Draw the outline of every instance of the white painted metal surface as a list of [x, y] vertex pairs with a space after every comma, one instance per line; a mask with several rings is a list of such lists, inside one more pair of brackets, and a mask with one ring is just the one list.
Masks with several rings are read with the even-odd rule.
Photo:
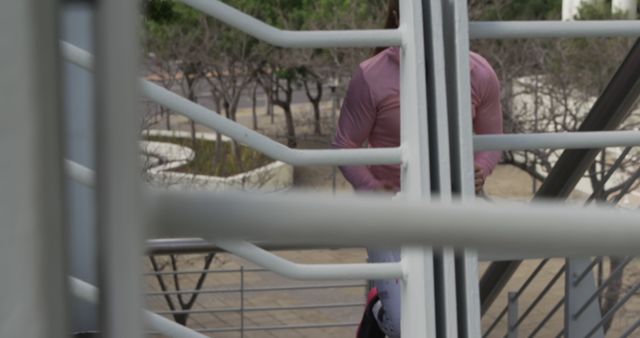
[[[472, 120], [468, 118], [468, 113], [471, 109], [471, 92], [469, 64], [469, 35], [467, 2], [452, 0], [443, 1], [445, 52], [447, 62], [447, 81], [449, 121], [451, 156], [452, 189], [459, 194], [461, 200], [467, 203], [474, 203], [475, 199]], [[459, 337], [464, 337], [468, 338], [481, 336], [478, 255], [474, 250], [466, 249], [456, 251], [456, 281]]]
[[[140, 80], [142, 94], [154, 101], [176, 112], [181, 113], [197, 122], [214, 129], [275, 159], [294, 165], [338, 165], [361, 164], [396, 164], [401, 162], [402, 156], [401, 148], [382, 148], [327, 150], [309, 150], [291, 149], [253, 130], [231, 120], [227, 119], [213, 111], [172, 92], [162, 87], [145, 80]], [[93, 58], [91, 54], [77, 47], [65, 42], [61, 42], [61, 48], [64, 56], [70, 61], [84, 68], [92, 69]]]
[[[215, 112], [186, 99], [146, 80], [141, 80], [142, 91], [145, 96], [171, 109], [195, 120], [204, 125], [215, 129], [271, 157], [294, 165], [335, 164], [345, 165], [354, 164], [381, 164], [400, 163], [402, 158], [409, 158], [413, 156], [408, 152], [402, 155], [403, 148], [381, 148], [337, 150], [304, 150], [292, 149], [274, 141], [267, 137], [241, 125], [225, 118]], [[599, 131], [597, 132], [577, 132], [493, 135], [477, 135], [473, 136], [475, 151], [493, 150], [519, 150], [543, 148], [567, 149], [576, 148], [596, 148], [635, 145], [640, 145], [640, 131]], [[84, 68], [91, 69], [93, 58], [91, 54], [65, 42], [61, 42], [61, 48], [65, 58]]]
[[98, 278], [101, 291], [100, 296], [99, 312], [101, 337], [108, 338], [143, 337], [141, 274], [142, 238], [143, 233], [139, 149], [137, 137], [139, 131], [138, 122], [139, 95], [137, 78], [138, 68], [138, 5], [134, 0], [99, 0], [96, 5], [96, 58], [95, 63], [97, 128], [96, 153], [97, 238], [98, 242]]
[[66, 338], [69, 332], [67, 306], [65, 233], [62, 158], [62, 133], [59, 127], [61, 119], [57, 45], [58, 1], [48, 0], [1, 1], [0, 4], [0, 150], [0, 271], [0, 337], [49, 338]]
[[396, 30], [371, 30], [323, 31], [296, 31], [282, 30], [266, 24], [217, 0], [181, 0], [186, 4], [212, 16], [225, 23], [248, 34], [275, 46], [305, 48], [336, 47], [363, 47], [396, 46], [401, 44], [401, 33]]
[[[248, 33], [273, 44], [286, 47], [373, 46], [401, 44], [401, 147], [385, 149], [302, 151], [287, 148], [249, 129], [233, 123], [204, 108], [149, 82], [142, 81], [142, 91], [146, 96], [203, 124], [216, 129], [272, 157], [294, 164], [371, 164], [402, 163], [402, 203], [384, 199], [330, 200], [307, 196], [271, 196], [267, 199], [249, 195], [168, 192], [154, 191], [149, 196], [148, 212], [153, 215], [157, 233], [162, 235], [203, 236], [216, 240], [220, 238], [295, 241], [306, 240], [310, 243], [353, 244], [405, 244], [402, 250], [402, 334], [411, 337], [436, 337], [433, 273], [433, 253], [424, 243], [483, 249], [499, 247], [507, 252], [558, 254], [628, 253], [637, 251], [637, 242], [640, 232], [635, 225], [640, 219], [637, 213], [600, 209], [576, 209], [544, 205], [535, 207], [471, 205], [469, 162], [463, 158], [471, 153], [470, 121], [459, 116], [456, 127], [462, 145], [458, 154], [461, 167], [460, 177], [465, 205], [451, 205], [451, 189], [441, 189], [443, 204], [427, 204], [430, 197], [428, 132], [422, 6], [420, 0], [401, 1], [401, 24], [398, 30], [315, 32], [291, 32], [273, 28], [216, 0], [183, 0], [188, 4]], [[106, 134], [104, 153], [100, 165], [105, 174], [98, 173], [98, 186], [104, 196], [107, 223], [120, 216], [129, 230], [115, 228], [105, 233], [109, 247], [105, 266], [110, 274], [117, 274], [113, 260], [135, 256], [137, 213], [130, 208], [137, 204], [137, 192], [131, 154], [135, 153], [135, 144], [126, 152], [124, 169], [115, 167], [110, 161], [115, 158], [115, 145], [122, 145]], [[640, 35], [640, 23], [603, 22], [478, 22], [469, 24], [470, 38], [518, 38], [522, 37]], [[476, 136], [476, 150], [551, 147], [597, 147], [640, 143], [637, 131], [620, 134], [605, 134], [505, 136]], [[250, 244], [225, 240], [220, 245], [296, 278], [333, 277], [361, 278], [370, 274], [380, 277], [399, 276], [398, 264], [357, 267], [353, 270], [329, 266], [311, 267], [282, 260]], [[124, 275], [106, 279], [106, 293], [116, 296], [111, 305], [105, 302], [107, 333], [116, 332], [119, 320], [125, 323], [119, 332], [126, 337], [140, 333], [131, 317], [137, 307], [135, 280], [131, 264]], [[122, 114], [107, 118], [102, 130], [117, 130], [132, 121], [131, 94], [136, 90], [111, 87], [105, 94], [111, 104], [123, 98], [129, 118]], [[439, 155], [432, 158], [443, 161], [438, 169], [438, 185], [451, 187], [448, 169], [448, 123], [440, 117], [436, 122]], [[131, 52], [130, 46], [118, 51], [102, 50], [106, 68], [98, 68], [106, 86], [125, 83], [111, 80], [103, 71], [120, 63], [131, 74], [136, 74], [121, 57], [120, 51]], [[63, 43], [65, 55], [90, 69], [92, 56]], [[458, 98], [468, 92], [462, 72], [464, 57], [456, 60], [458, 75], [456, 94]], [[114, 251], [114, 234], [125, 233], [132, 238], [122, 253]], [[92, 182], [90, 172], [68, 163], [70, 172], [87, 184]], [[438, 66], [433, 69], [436, 73], [444, 68], [440, 50], [429, 56]], [[118, 45], [111, 39], [118, 32], [103, 32], [104, 46]], [[131, 192], [121, 202], [113, 198], [116, 189]], [[443, 91], [443, 74], [433, 74], [437, 77], [435, 92]], [[120, 304], [129, 310], [121, 314], [115, 314], [113, 304]], [[446, 114], [446, 108], [436, 100], [436, 114]], [[473, 261], [464, 261], [465, 274], [472, 273]], [[436, 14], [439, 5], [430, 4], [431, 15]], [[120, 214], [109, 203], [121, 206], [125, 212]], [[447, 332], [454, 337], [456, 333], [447, 321]], [[459, 109], [468, 108], [466, 100], [461, 98]], [[135, 31], [125, 19], [124, 30]], [[124, 2], [117, 2], [112, 8], [125, 8]], [[430, 20], [431, 25], [441, 26], [442, 22]], [[212, 219], [225, 227], [211, 225]], [[115, 285], [123, 286], [122, 290], [114, 290]], [[130, 38], [118, 43], [131, 43]], [[344, 230], [346, 220], [350, 231]]]
[[[432, 185], [431, 194], [431, 199], [444, 203], [450, 203], [452, 199], [452, 179], [450, 154], [452, 150], [456, 152], [455, 146], [450, 148], [448, 97], [447, 76], [445, 52], [446, 47], [444, 33], [444, 25], [447, 21], [443, 14], [442, 1], [436, 1], [422, 0], [424, 33], [423, 37], [425, 48], [425, 59], [427, 82], [428, 127], [423, 130], [428, 131], [429, 143], [430, 181]], [[436, 333], [438, 337], [447, 338], [458, 338], [456, 278], [454, 251], [450, 248], [434, 248], [434, 293], [436, 304]]]
[[256, 196], [240, 193], [220, 193], [155, 191], [149, 197], [148, 213], [153, 214], [154, 234], [155, 238], [199, 236], [209, 240], [222, 238], [276, 241], [280, 243], [296, 243], [348, 245], [367, 245], [384, 242], [390, 245], [405, 243], [422, 243], [473, 248], [495, 252], [530, 254], [535, 253], [558, 256], [639, 253], [637, 241], [640, 236], [640, 212], [603, 207], [584, 208], [551, 203], [520, 204], [514, 203], [491, 204], [478, 202], [472, 205], [456, 203], [448, 204], [393, 201], [382, 198], [331, 198], [293, 193], [281, 196]]
[[[150, 329], [158, 332], [168, 337], [183, 338], [209, 338], [208, 336], [204, 335], [150, 311], [144, 311], [143, 314], [144, 320]], [[74, 296], [85, 300], [92, 303], [99, 303], [99, 291], [95, 286], [73, 277], [69, 277], [69, 283], [71, 292]]]
[[244, 241], [222, 240], [216, 240], [211, 242], [228, 252], [271, 270], [283, 276], [294, 279], [303, 280], [316, 280], [381, 279], [398, 278], [402, 277], [402, 271], [400, 263], [346, 264], [297, 264], [277, 256], [250, 243]]
[[640, 145], [640, 131], [597, 131], [595, 132], [574, 132], [552, 133], [515, 134], [493, 135], [478, 135], [474, 136], [474, 147], [475, 151], [495, 150], [506, 150], [549, 149], [561, 149], [594, 148], [635, 146]]
[[[403, 35], [403, 43], [400, 55], [400, 69], [401, 145], [405, 148], [403, 165], [401, 169], [401, 196], [405, 203], [416, 205], [429, 197], [431, 188], [430, 184], [428, 123], [427, 116], [425, 47], [424, 43], [422, 15], [423, 11], [421, 0], [399, 1], [400, 17], [399, 28]], [[402, 246], [401, 251], [401, 260], [405, 276], [401, 285], [401, 332], [404, 337], [436, 338], [436, 314], [434, 286], [434, 260], [432, 248], [422, 246]], [[394, 228], [397, 220], [387, 219], [386, 228]]]
[[635, 37], [640, 36], [640, 22], [636, 21], [606, 21], [601, 21], [506, 21], [484, 22], [469, 22], [469, 29], [470, 39], [499, 39], [522, 38], [586, 37], [597, 37], [620, 36]]

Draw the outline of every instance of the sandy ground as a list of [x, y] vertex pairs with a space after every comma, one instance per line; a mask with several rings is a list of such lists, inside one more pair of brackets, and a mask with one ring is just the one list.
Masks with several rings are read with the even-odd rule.
[[[365, 281], [338, 281], [304, 282], [288, 280], [265, 271], [252, 271], [257, 266], [227, 254], [217, 254], [211, 267], [219, 271], [226, 269], [246, 269], [242, 274], [238, 271], [209, 274], [205, 280], [203, 289], [218, 291], [198, 296], [192, 309], [223, 310], [227, 312], [191, 314], [187, 325], [198, 330], [210, 329], [219, 331], [207, 333], [213, 337], [353, 337], [355, 333], [355, 323], [359, 322], [364, 301]], [[527, 174], [511, 166], [498, 166], [492, 176], [488, 178], [485, 189], [488, 195], [497, 200], [527, 201], [531, 196], [533, 189], [531, 180]], [[330, 110], [328, 102], [324, 107], [323, 126], [324, 136], [311, 135], [311, 106], [298, 105], [294, 108], [298, 122], [299, 148], [328, 148], [333, 121]], [[300, 263], [331, 263], [366, 262], [365, 250], [356, 248], [335, 250], [312, 250], [277, 252], [280, 256]], [[327, 193], [333, 193], [333, 167], [295, 167], [295, 188]], [[549, 311], [564, 296], [564, 279], [561, 278], [519, 327], [519, 337], [528, 336]], [[523, 264], [494, 305], [482, 319], [483, 332], [494, 322], [506, 304], [507, 292], [517, 290], [541, 260], [528, 260]], [[546, 266], [528, 289], [521, 295], [519, 303], [519, 313], [523, 314], [534, 299], [564, 264], [563, 259], [553, 259]], [[618, 337], [637, 319], [640, 308], [638, 297], [634, 297], [619, 313], [607, 337]], [[277, 110], [273, 123], [263, 110], [258, 110], [260, 132], [282, 141], [283, 114]], [[563, 321], [563, 308], [561, 307], [544, 328], [536, 336], [554, 338], [561, 330]], [[202, 269], [201, 255], [179, 257], [179, 270]], [[160, 296], [148, 296], [148, 307], [160, 312], [168, 310], [166, 301]], [[338, 171], [335, 177], [335, 191], [339, 194], [350, 194], [352, 190]], [[634, 263], [626, 270], [625, 285], [631, 285], [637, 280], [640, 264]], [[192, 289], [199, 275], [182, 275], [179, 281], [182, 289]], [[501, 337], [505, 335], [506, 326], [504, 318], [487, 337]], [[239, 112], [237, 120], [247, 126], [251, 126], [251, 112], [245, 109]], [[149, 292], [160, 290], [156, 278], [148, 275], [145, 280]], [[187, 121], [175, 115], [172, 119], [173, 128], [188, 129]], [[320, 304], [338, 306], [326, 308], [304, 309], [304, 306]], [[306, 287], [296, 290], [264, 290], [271, 288], [296, 287]], [[321, 328], [324, 325], [337, 323], [346, 327]], [[279, 310], [267, 309], [275, 307], [296, 307], [295, 309]], [[164, 279], [172, 290], [175, 283], [169, 278]], [[487, 266], [488, 262], [481, 262], [479, 274]], [[291, 326], [286, 330], [278, 330], [275, 326]], [[312, 325], [318, 328], [299, 328], [300, 325]], [[239, 308], [245, 308], [244, 317], [239, 315]], [[245, 289], [244, 293], [237, 292], [241, 284]], [[198, 126], [198, 131], [207, 131], [206, 127]], [[329, 289], [325, 285], [343, 285]], [[161, 127], [163, 122], [159, 121], [155, 127]], [[629, 337], [640, 337], [639, 332]]]

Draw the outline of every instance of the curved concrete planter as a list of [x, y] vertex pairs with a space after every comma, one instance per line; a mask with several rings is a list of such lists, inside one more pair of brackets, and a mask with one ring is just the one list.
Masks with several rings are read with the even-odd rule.
[[[213, 191], [240, 190], [258, 191], [267, 193], [288, 190], [293, 186], [293, 166], [280, 161], [275, 161], [265, 166], [243, 173], [228, 177], [222, 177], [188, 174], [168, 171], [177, 166], [173, 165], [164, 165], [151, 168], [147, 172], [147, 179], [151, 184], [164, 186], [172, 189], [185, 190], [209, 190]], [[144, 135], [189, 138], [191, 137], [190, 133], [181, 131], [149, 130], [144, 133]], [[216, 134], [210, 133], [197, 133], [195, 137], [215, 141], [216, 139]], [[223, 137], [223, 141], [231, 141], [228, 137]], [[176, 152], [182, 154], [188, 153], [188, 151]], [[176, 159], [177, 163], [186, 159]]]

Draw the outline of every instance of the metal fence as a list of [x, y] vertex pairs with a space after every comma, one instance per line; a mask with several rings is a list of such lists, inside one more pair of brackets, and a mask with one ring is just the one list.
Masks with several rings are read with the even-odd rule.
[[[561, 255], [638, 252], [638, 213], [594, 208], [579, 210], [559, 206], [503, 207], [479, 206], [473, 203], [472, 154], [477, 140], [494, 141], [481, 149], [505, 149], [514, 136], [471, 136], [468, 38], [634, 35], [640, 33], [639, 22], [490, 22], [468, 23], [466, 1], [400, 1], [400, 29], [389, 30], [320, 32], [294, 32], [275, 29], [216, 0], [184, 0], [190, 5], [263, 40], [285, 47], [365, 47], [397, 45], [401, 46], [401, 144], [400, 148], [308, 151], [290, 149], [153, 84], [135, 79], [137, 50], [137, 3], [126, 0], [96, 2], [96, 47], [97, 165], [95, 179], [98, 221], [99, 293], [91, 286], [72, 278], [71, 289], [75, 295], [99, 302], [103, 337], [142, 337], [144, 320], [150, 328], [171, 336], [202, 337], [197, 333], [151, 313], [140, 314], [142, 308], [138, 256], [142, 250], [142, 224], [150, 224], [150, 236], [200, 236], [215, 240], [216, 244], [235, 254], [299, 279], [335, 279], [402, 278], [402, 332], [407, 337], [436, 337], [455, 337], [480, 337], [480, 332], [476, 252], [461, 249], [500, 250], [513, 253], [540, 252]], [[360, 199], [333, 200], [297, 195], [261, 197], [232, 194], [195, 193], [142, 190], [138, 176], [135, 115], [138, 89], [148, 98], [249, 145], [274, 158], [295, 164], [402, 164], [402, 192], [399, 202]], [[401, 263], [306, 266], [280, 260], [243, 239], [341, 245], [365, 245], [375, 243], [402, 245]], [[517, 149], [540, 146], [562, 148], [570, 142], [576, 147], [596, 147], [640, 144], [639, 131], [625, 134], [588, 134], [515, 136], [525, 141]], [[21, 126], [26, 133], [9, 133], [5, 143], [25, 145], [20, 149], [29, 154], [48, 156], [46, 142], [58, 139], [41, 137], [42, 125], [29, 126], [27, 122], [51, 120], [46, 111], [26, 105], [9, 115], [7, 123]], [[43, 231], [31, 242], [22, 239], [19, 244], [37, 248], [47, 233], [46, 220], [59, 202], [61, 176], [40, 186], [48, 191], [41, 198], [28, 199], [8, 215], [9, 221], [35, 210], [34, 228]], [[40, 22], [31, 17], [51, 19], [58, 11], [39, 11], [42, 7], [33, 0], [32, 7], [6, 2], [1, 5], [3, 15], [15, 15], [25, 22]], [[16, 159], [32, 171], [19, 175], [18, 188], [30, 193], [34, 182], [42, 182], [45, 173], [30, 160]], [[65, 322], [66, 312], [60, 311], [55, 296], [33, 301], [52, 317], [40, 316], [45, 323]], [[93, 57], [67, 44], [61, 45], [66, 59], [90, 69]], [[29, 59], [42, 50], [50, 54], [55, 37], [46, 34], [45, 44], [16, 49]], [[63, 240], [51, 249], [25, 257], [40, 265], [50, 259], [52, 251], [62, 257]], [[53, 324], [49, 336], [65, 336], [64, 327]], [[6, 104], [29, 102], [27, 97], [10, 97]], [[29, 80], [42, 81], [34, 71], [24, 70]], [[19, 36], [18, 42], [31, 43], [32, 33]], [[2, 195], [9, 201], [15, 192], [3, 188]], [[45, 80], [55, 83], [55, 74], [44, 71]], [[19, 58], [7, 58], [8, 64], [25, 65]], [[55, 226], [54, 236], [62, 236], [64, 230]], [[463, 204], [454, 203], [453, 194], [461, 196]], [[286, 216], [277, 213], [284, 208], [292, 208]], [[9, 284], [11, 289], [22, 290], [19, 285]], [[54, 273], [55, 282], [65, 281]], [[61, 157], [61, 152], [54, 150], [55, 158]], [[31, 147], [31, 141], [44, 147]], [[8, 21], [24, 28], [21, 22]], [[432, 244], [445, 249], [431, 249]]]
[[[242, 338], [245, 332], [258, 331], [292, 331], [321, 328], [349, 328], [342, 335], [351, 335], [358, 323], [359, 313], [364, 306], [363, 302], [366, 284], [362, 281], [346, 282], [311, 282], [303, 283], [277, 278], [269, 270], [253, 266], [245, 267], [246, 262], [238, 268], [161, 270], [156, 268], [144, 274], [150, 289], [145, 293], [147, 300], [157, 314], [179, 321], [176, 315], [182, 315], [184, 320], [183, 324], [199, 332], [208, 334], [228, 332], [239, 334]], [[188, 275], [207, 276], [209, 287], [198, 283]], [[197, 297], [197, 301], [187, 307], [178, 297]], [[189, 282], [194, 288], [180, 289], [184, 282]], [[265, 316], [265, 312], [272, 314], [281, 312], [282, 316]]]

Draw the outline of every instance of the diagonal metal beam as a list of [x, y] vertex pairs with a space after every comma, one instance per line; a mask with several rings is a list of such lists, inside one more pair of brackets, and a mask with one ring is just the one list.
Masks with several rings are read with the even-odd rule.
[[[640, 39], [638, 39], [632, 47], [624, 60], [603, 92], [592, 107], [588, 115], [581, 125], [578, 131], [583, 132], [590, 132], [604, 130], [614, 130], [625, 120], [640, 94]], [[564, 151], [536, 194], [534, 200], [554, 198], [563, 199], [569, 195], [597, 155], [599, 149], [572, 149]], [[482, 278], [480, 287], [481, 292], [482, 314], [487, 310], [518, 267], [521, 261], [506, 261], [493, 263], [489, 266]]]

